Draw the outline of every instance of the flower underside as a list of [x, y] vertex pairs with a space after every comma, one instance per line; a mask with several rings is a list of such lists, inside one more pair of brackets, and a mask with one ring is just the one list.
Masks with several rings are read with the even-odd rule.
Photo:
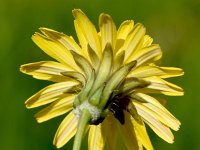
[[[103, 121], [103, 120], [109, 112], [109, 111], [113, 112], [114, 116], [120, 121], [120, 123], [124, 124], [124, 115], [123, 110], [128, 110], [130, 100], [128, 96], [138, 89], [143, 88], [150, 84], [149, 82], [137, 78], [131, 77], [127, 78], [128, 73], [135, 67], [137, 61], [135, 60], [125, 65], [123, 63], [124, 59], [124, 55], [118, 56], [121, 61], [120, 64], [122, 65], [115, 66], [115, 60], [113, 60], [113, 51], [110, 43], [108, 43], [104, 49], [103, 54], [102, 61], [99, 61], [95, 67], [92, 66], [89, 61], [80, 55], [73, 51], [71, 51], [74, 59], [76, 63], [84, 73], [86, 75], [85, 79], [84, 76], [78, 72], [62, 72], [62, 74], [67, 77], [72, 78], [80, 82], [81, 86], [82, 86], [81, 91], [77, 96], [74, 101], [74, 108], [78, 111], [82, 109], [90, 109], [89, 104], [92, 108], [96, 107], [96, 109], [90, 113], [95, 115], [93, 119], [92, 117], [90, 123], [97, 125]], [[73, 92], [77, 92], [78, 90], [76, 87]], [[96, 53], [90, 48], [90, 51], [93, 51], [92, 54]], [[87, 103], [88, 105], [84, 107], [81, 107]], [[72, 75], [77, 74], [77, 77]], [[79, 117], [79, 113], [75, 113], [78, 115]], [[89, 56], [92, 57], [94, 56]]]
[[157, 100], [148, 94], [154, 93], [163, 94], [171, 96], [179, 96], [183, 95], [183, 89], [167, 81], [164, 79], [183, 75], [182, 69], [173, 67], [162, 67], [158, 66], [162, 57], [162, 52], [158, 44], [152, 44], [153, 40], [150, 36], [145, 34], [146, 30], [142, 24], [136, 24], [131, 20], [124, 21], [117, 30], [112, 18], [109, 15], [102, 13], [99, 18], [99, 26], [100, 30], [98, 33], [94, 26], [83, 12], [78, 9], [72, 11], [75, 18], [74, 24], [80, 44], [79, 46], [72, 37], [48, 28], [40, 28], [42, 33], [35, 33], [32, 37], [33, 41], [46, 53], [58, 61], [44, 61], [22, 65], [20, 69], [22, 72], [33, 76], [34, 78], [56, 82], [52, 85], [48, 86], [32, 96], [25, 102], [27, 108], [33, 108], [48, 104], [51, 104], [39, 112], [35, 116], [38, 122], [43, 122], [64, 114], [69, 113], [62, 122], [59, 127], [54, 138], [54, 144], [58, 149], [64, 145], [75, 135], [74, 150], [79, 150], [84, 133], [88, 131], [88, 150], [103, 150], [105, 144], [108, 149], [115, 150], [118, 134], [121, 135], [125, 144], [128, 149], [143, 149], [144, 146], [147, 150], [152, 150], [153, 148], [146, 130], [145, 123], [160, 137], [169, 143], [173, 143], [174, 138], [170, 128], [176, 131], [179, 129], [180, 123], [162, 104], [162, 100]]

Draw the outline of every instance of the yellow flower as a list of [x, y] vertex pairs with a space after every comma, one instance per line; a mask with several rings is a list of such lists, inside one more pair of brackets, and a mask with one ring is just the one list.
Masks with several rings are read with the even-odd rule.
[[169, 143], [173, 143], [174, 137], [169, 128], [177, 131], [181, 123], [162, 105], [161, 101], [157, 100], [148, 94], [155, 93], [160, 93], [171, 96], [179, 96], [183, 95], [183, 89], [177, 86], [164, 80], [166, 78], [184, 75], [182, 69], [171, 67], [163, 67], [157, 66], [162, 56], [162, 52], [158, 44], [152, 44], [153, 40], [149, 35], [146, 35], [146, 29], [141, 23], [134, 24], [133, 20], [124, 21], [117, 30], [112, 18], [107, 14], [102, 13], [99, 18], [99, 33], [95, 27], [81, 10], [76, 9], [72, 11], [75, 18], [74, 23], [75, 28], [80, 44], [77, 44], [73, 38], [62, 33], [46, 28], [39, 28], [42, 33], [36, 33], [32, 36], [32, 40], [47, 54], [57, 61], [43, 61], [22, 65], [20, 69], [23, 73], [34, 76], [34, 78], [56, 82], [52, 85], [48, 86], [29, 98], [25, 103], [27, 108], [33, 108], [48, 104], [51, 104], [39, 112], [35, 116], [38, 122], [40, 123], [61, 115], [68, 113], [60, 125], [55, 135], [53, 143], [58, 148], [63, 147], [76, 133], [73, 150], [79, 150], [82, 138], [88, 131], [88, 150], [102, 150], [106, 144], [109, 150], [116, 150], [118, 134], [122, 137], [127, 149], [132, 149], [136, 150], [144, 147], [148, 150], [152, 150], [153, 148], [147, 133], [145, 123], [161, 138]]

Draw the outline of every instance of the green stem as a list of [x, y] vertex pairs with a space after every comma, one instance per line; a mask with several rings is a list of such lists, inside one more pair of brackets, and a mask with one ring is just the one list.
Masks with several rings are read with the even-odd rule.
[[78, 127], [75, 137], [74, 141], [73, 150], [80, 150], [81, 146], [81, 144], [84, 132], [86, 127], [88, 123], [91, 118], [91, 114], [90, 113], [87, 109], [83, 109], [80, 116], [79, 120]]

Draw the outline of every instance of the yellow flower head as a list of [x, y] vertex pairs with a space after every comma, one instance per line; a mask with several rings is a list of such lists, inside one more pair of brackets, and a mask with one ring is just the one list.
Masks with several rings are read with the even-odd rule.
[[169, 143], [173, 143], [174, 138], [170, 128], [176, 131], [179, 129], [180, 123], [161, 103], [161, 101], [157, 100], [148, 94], [155, 93], [160, 93], [171, 96], [179, 96], [183, 95], [183, 90], [177, 86], [164, 80], [166, 78], [183, 75], [182, 69], [171, 67], [163, 67], [157, 66], [162, 56], [162, 52], [158, 44], [152, 44], [153, 40], [150, 36], [145, 34], [146, 29], [141, 23], [134, 24], [134, 20], [128, 20], [123, 22], [117, 30], [111, 17], [107, 14], [102, 13], [99, 18], [99, 33], [95, 27], [81, 10], [77, 9], [72, 11], [75, 18], [74, 23], [75, 28], [80, 44], [77, 44], [73, 38], [62, 33], [46, 28], [39, 28], [42, 33], [35, 33], [31, 38], [43, 51], [57, 61], [43, 61], [22, 65], [20, 69], [21, 71], [38, 79], [52, 81], [57, 83], [48, 86], [29, 98], [25, 103], [27, 108], [33, 108], [47, 104], [51, 104], [39, 112], [35, 116], [38, 122], [43, 122], [58, 116], [68, 113], [60, 125], [54, 137], [54, 145], [59, 148], [65, 145], [76, 133], [73, 150], [80, 150], [81, 141], [84, 134], [88, 132], [88, 149], [93, 150], [103, 150], [105, 144], [109, 150], [115, 150], [117, 143], [117, 136], [120, 134], [127, 148], [136, 150], [144, 147], [148, 150], [153, 149], [145, 127], [145, 123], [160, 137]]

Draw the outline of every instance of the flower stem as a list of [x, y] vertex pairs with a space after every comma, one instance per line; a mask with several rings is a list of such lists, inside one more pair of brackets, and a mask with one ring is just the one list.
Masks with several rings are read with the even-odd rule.
[[81, 146], [81, 144], [84, 132], [86, 127], [88, 123], [91, 118], [91, 114], [90, 113], [87, 109], [83, 109], [80, 116], [79, 120], [78, 127], [75, 137], [74, 141], [73, 150], [80, 150]]

